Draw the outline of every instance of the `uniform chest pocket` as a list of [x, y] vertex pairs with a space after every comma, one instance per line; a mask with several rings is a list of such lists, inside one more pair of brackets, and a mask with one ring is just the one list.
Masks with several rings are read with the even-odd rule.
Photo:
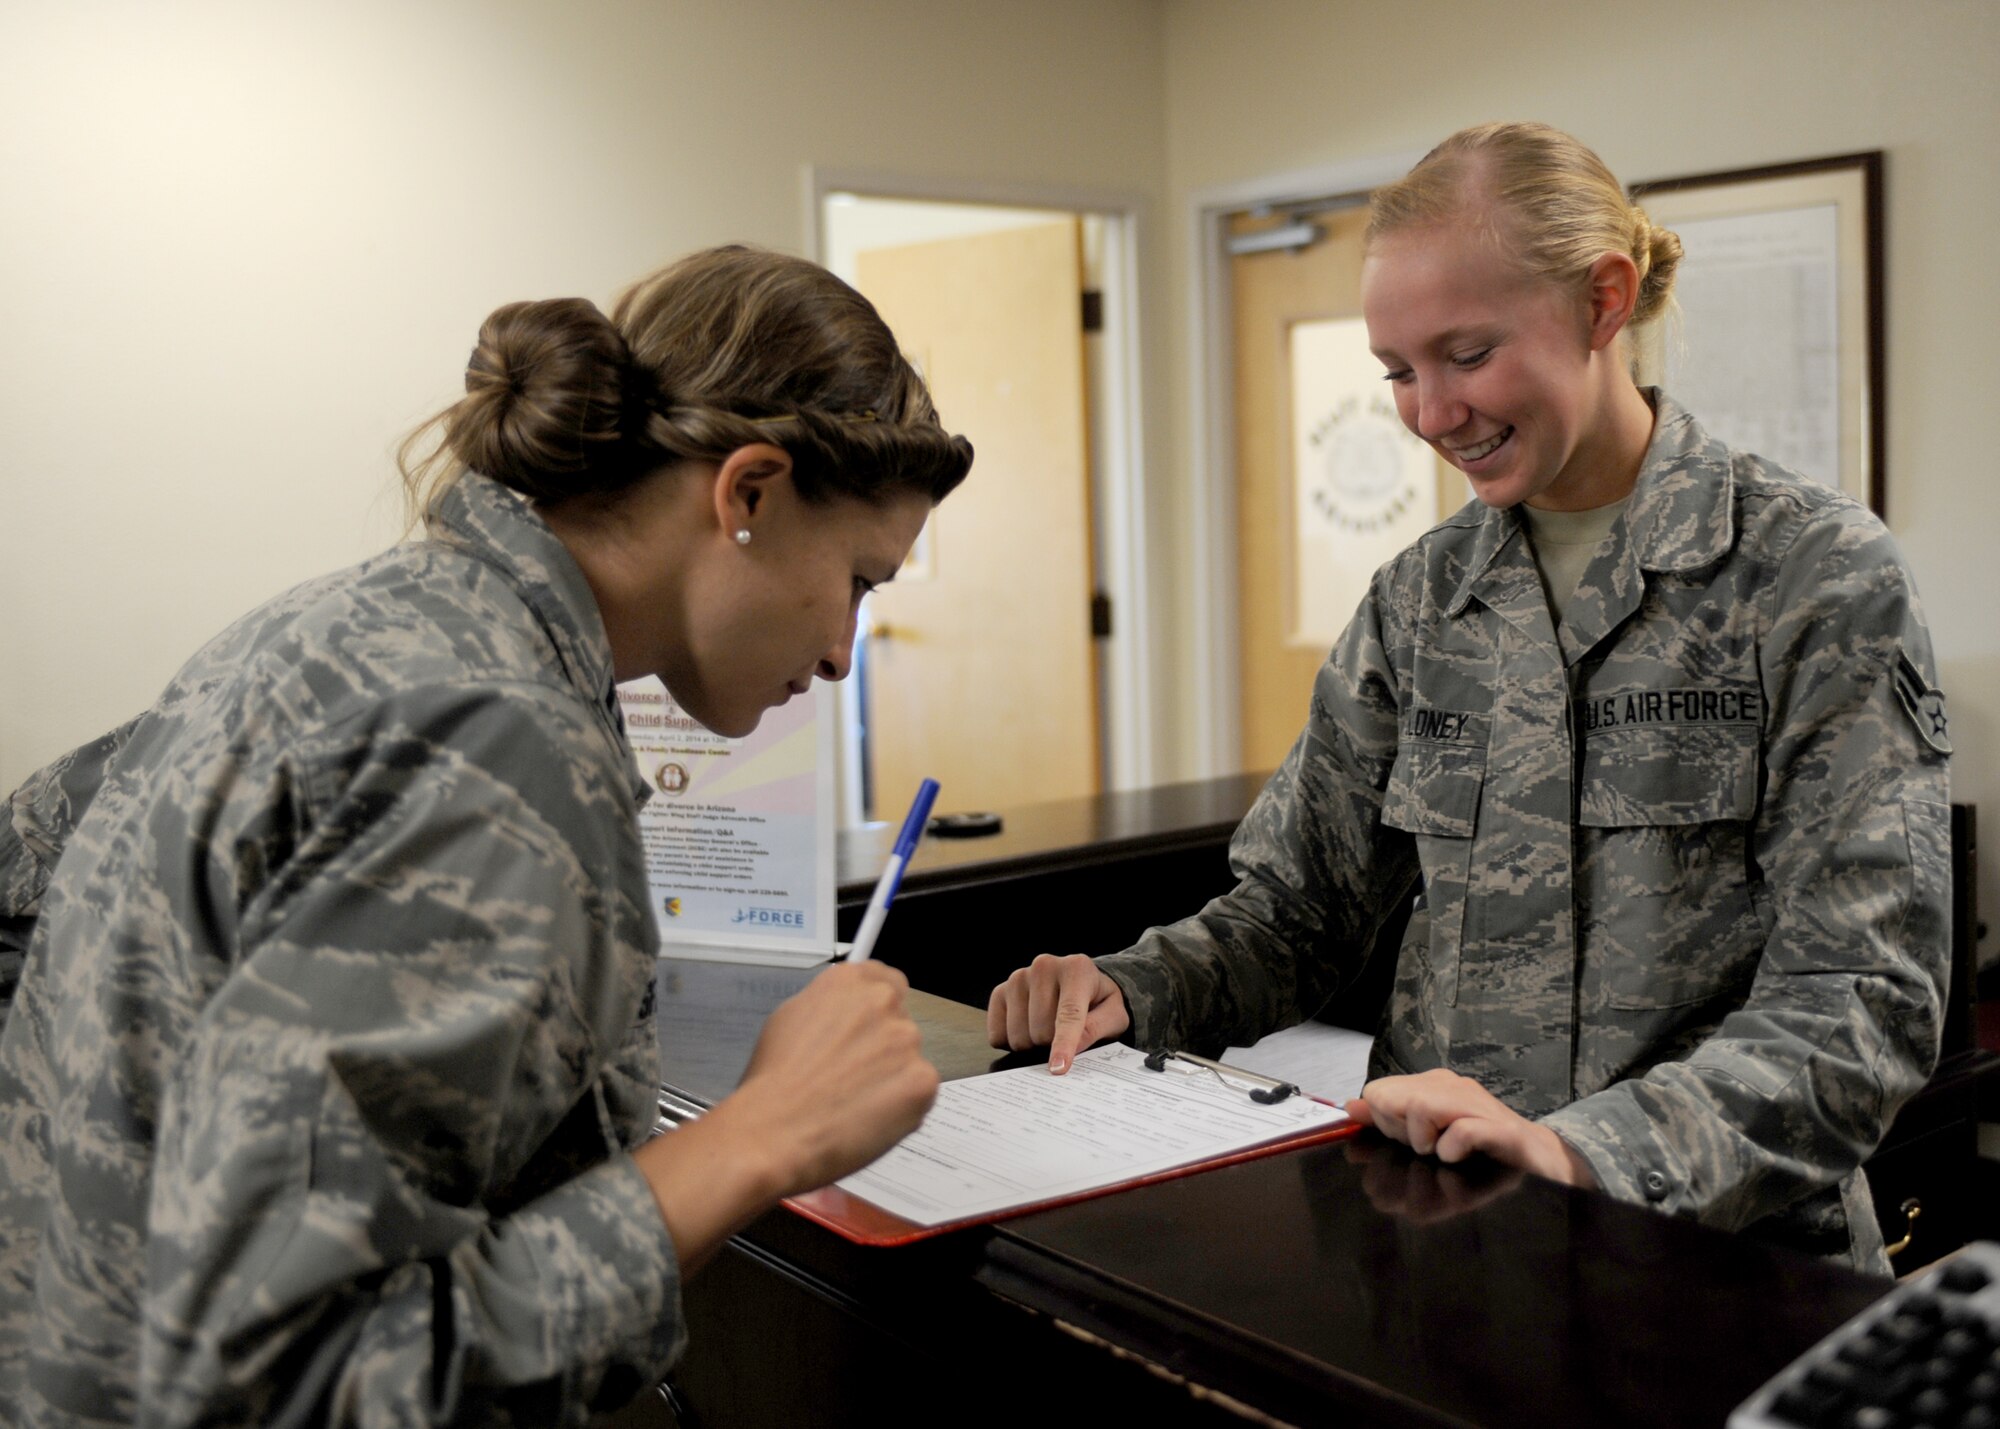
[[1766, 931], [1762, 885], [1752, 881], [1748, 845], [1760, 798], [1759, 748], [1754, 727], [1693, 727], [1626, 730], [1587, 739], [1579, 769], [1576, 892], [1586, 980], [1594, 969], [1610, 1007], [1654, 1009], [1741, 1000], [1755, 971]]
[[1422, 948], [1424, 996], [1444, 1006], [1456, 1004], [1472, 844], [1486, 772], [1485, 744], [1441, 744], [1406, 739], [1400, 747], [1384, 794], [1383, 823], [1414, 835], [1423, 874], [1423, 901], [1429, 938]]
[[1587, 738], [1580, 768], [1578, 822], [1585, 827], [1678, 826], [1720, 820], [1748, 820], [1755, 815], [1758, 792], [1758, 747], [1755, 729], [1744, 727], [1695, 727], [1679, 729], [1641, 729]]
[[1383, 822], [1415, 834], [1454, 838], [1471, 838], [1476, 820], [1486, 767], [1486, 721], [1484, 716], [1452, 715], [1469, 738], [1450, 743], [1406, 738], [1400, 743], [1384, 795]]
[[1388, 775], [1388, 789], [1382, 793], [1382, 822], [1391, 828], [1440, 839], [1469, 839], [1480, 812], [1480, 787], [1486, 783], [1486, 744], [1491, 719], [1473, 710], [1450, 710], [1417, 704], [1402, 716], [1402, 741], [1396, 745], [1396, 763]]

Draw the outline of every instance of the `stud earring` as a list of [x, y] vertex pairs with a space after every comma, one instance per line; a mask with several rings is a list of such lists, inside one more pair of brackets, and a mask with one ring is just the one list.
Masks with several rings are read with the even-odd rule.
[[740, 545], [745, 545], [749, 544], [752, 538], [752, 532], [747, 528], [739, 528], [735, 534], [735, 540]]

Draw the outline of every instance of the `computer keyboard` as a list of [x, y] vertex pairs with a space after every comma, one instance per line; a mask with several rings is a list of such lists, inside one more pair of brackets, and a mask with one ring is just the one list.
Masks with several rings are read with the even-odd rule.
[[1903, 1284], [1820, 1341], [1765, 1384], [1729, 1417], [1728, 1429], [2000, 1429], [2000, 1242], [1982, 1242], [1969, 1246], [1927, 1276]]

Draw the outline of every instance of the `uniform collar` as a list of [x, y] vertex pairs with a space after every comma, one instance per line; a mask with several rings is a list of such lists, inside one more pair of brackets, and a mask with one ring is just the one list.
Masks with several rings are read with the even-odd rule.
[[1686, 572], [1713, 563], [1727, 554], [1735, 541], [1734, 477], [1730, 449], [1706, 433], [1693, 416], [1658, 388], [1643, 388], [1656, 413], [1654, 430], [1626, 516], [1629, 544], [1638, 565], [1649, 572]]
[[[460, 549], [492, 566], [534, 612], [553, 646], [568, 681], [584, 699], [597, 708], [620, 746], [629, 749], [616, 697], [612, 653], [600, 611], [585, 576], [572, 555], [523, 497], [477, 472], [466, 471], [435, 503], [425, 522], [432, 538]], [[648, 791], [644, 780], [635, 778], [633, 787], [642, 803]]]
[[[1732, 546], [1735, 534], [1733, 477], [1729, 449], [1709, 435], [1684, 408], [1657, 387], [1640, 389], [1656, 412], [1653, 431], [1630, 502], [1623, 516], [1625, 558], [1640, 570], [1659, 572], [1692, 570], [1719, 560]], [[1485, 510], [1463, 577], [1446, 610], [1455, 617], [1496, 575], [1494, 568], [1513, 540], [1523, 542], [1518, 553], [1532, 565], [1521, 518], [1511, 509]]]

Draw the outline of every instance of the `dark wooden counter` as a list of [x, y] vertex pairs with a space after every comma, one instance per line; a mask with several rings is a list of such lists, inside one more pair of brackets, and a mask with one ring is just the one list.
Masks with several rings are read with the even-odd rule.
[[1305, 1149], [1017, 1221], [988, 1250], [987, 1284], [1017, 1302], [1080, 1324], [1097, 1337], [1290, 1423], [1471, 1424], [1519, 1429], [1566, 1424], [1656, 1429], [1716, 1426], [1782, 1363], [1889, 1288], [1886, 1282], [1483, 1163], [1467, 1171], [1447, 1167], [1371, 1135], [1367, 1141]]
[[[971, 838], [928, 838], [921, 844], [902, 883], [905, 894], [1013, 877], [1054, 868], [1111, 862], [1149, 854], [1225, 843], [1270, 776], [1261, 772], [1017, 807], [1002, 812], [1003, 828], [994, 835]], [[896, 823], [879, 822], [840, 832], [838, 851], [839, 901], [864, 907], [901, 827]]]
[[[1115, 1413], [1117, 1422], [1548, 1426], [1721, 1426], [1729, 1408], [1805, 1346], [1887, 1290], [1888, 1282], [1493, 1167], [1447, 1169], [1374, 1137], [1284, 1154], [897, 1249], [859, 1248], [780, 1208], [747, 1229], [687, 1290], [691, 1348], [675, 1379], [706, 1426], [933, 1422], [971, 1425]], [[668, 1082], [712, 1100], [738, 1074], [761, 1016], [807, 974], [664, 962], [658, 986]], [[993, 1066], [978, 1011], [919, 994], [912, 1002], [933, 1059], [948, 1078]]]
[[[1148, 927], [1187, 915], [1235, 884], [1227, 862], [1227, 842], [1269, 775], [1256, 774], [1024, 806], [1003, 811], [1004, 829], [994, 836], [970, 839], [928, 838], [920, 845], [877, 944], [875, 956], [907, 973], [916, 988], [981, 1007], [994, 984], [1041, 952], [1103, 954], [1125, 949]], [[852, 939], [900, 824], [869, 825], [840, 835], [838, 937]]]

